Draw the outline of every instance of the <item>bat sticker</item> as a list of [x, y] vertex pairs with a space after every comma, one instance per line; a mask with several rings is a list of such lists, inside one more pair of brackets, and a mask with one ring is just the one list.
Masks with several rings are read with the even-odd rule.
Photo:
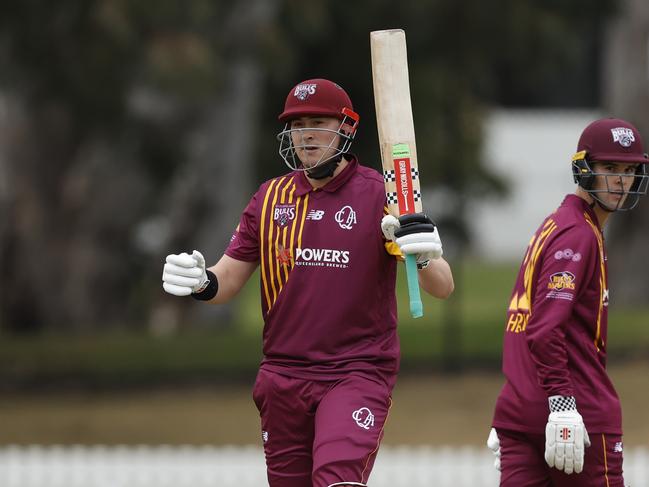
[[396, 179], [399, 213], [404, 214], [415, 213], [415, 201], [412, 183], [412, 169], [410, 159], [411, 155], [409, 145], [401, 143], [399, 144], [394, 144], [392, 148], [392, 157], [396, 174]]

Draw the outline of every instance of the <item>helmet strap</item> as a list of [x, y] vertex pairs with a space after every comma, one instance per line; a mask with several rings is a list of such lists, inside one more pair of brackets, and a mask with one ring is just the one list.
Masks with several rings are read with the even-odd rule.
[[617, 211], [617, 209], [613, 209], [607, 206], [602, 202], [598, 199], [594, 198], [594, 201], [590, 208], [594, 208], [595, 204], [600, 207], [600, 209], [608, 213], [613, 213]]
[[342, 159], [342, 154], [339, 154], [323, 164], [319, 165], [312, 169], [307, 170], [306, 172], [309, 177], [313, 179], [319, 180], [328, 178], [333, 176], [335, 171]]

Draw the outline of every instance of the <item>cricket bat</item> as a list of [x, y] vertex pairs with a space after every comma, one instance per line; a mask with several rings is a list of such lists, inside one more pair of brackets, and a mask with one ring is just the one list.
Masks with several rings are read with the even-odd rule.
[[[406, 214], [421, 212], [422, 208], [414, 126], [411, 105], [405, 32], [400, 29], [371, 31], [370, 40], [373, 84], [378, 133], [388, 209], [391, 214], [397, 217]], [[406, 255], [405, 259], [411, 314], [414, 318], [421, 317], [423, 312], [417, 273], [416, 260], [414, 255]]]

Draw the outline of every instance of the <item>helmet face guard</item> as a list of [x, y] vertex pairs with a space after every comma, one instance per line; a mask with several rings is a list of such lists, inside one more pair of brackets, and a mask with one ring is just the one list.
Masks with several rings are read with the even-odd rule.
[[[279, 154], [290, 169], [295, 170], [308, 171], [320, 166], [333, 159], [339, 158], [348, 152], [355, 136], [359, 120], [359, 116], [349, 108], [343, 108], [341, 122], [336, 130], [317, 128], [298, 128], [292, 129], [290, 120], [286, 123], [284, 129], [276, 136], [279, 143]], [[306, 168], [297, 153], [306, 147], [322, 149], [321, 158], [312, 165]], [[305, 139], [303, 135], [307, 132], [326, 132], [331, 134], [331, 142], [327, 145], [319, 145]], [[340, 142], [335, 145], [336, 139]]]
[[[634, 176], [623, 173], [598, 172], [594, 171], [592, 163], [588, 161], [583, 150], [573, 157], [572, 165], [573, 177], [576, 183], [586, 192], [597, 201], [602, 208], [610, 212], [631, 210], [636, 207], [639, 202], [640, 197], [646, 195], [649, 187], [649, 174], [647, 170], [647, 164], [639, 163]], [[622, 194], [625, 198], [620, 198], [614, 207], [604, 201], [601, 194]], [[624, 187], [622, 181], [632, 176], [634, 180], [628, 190], [620, 190]], [[600, 178], [604, 183], [603, 187], [594, 189], [596, 178]]]

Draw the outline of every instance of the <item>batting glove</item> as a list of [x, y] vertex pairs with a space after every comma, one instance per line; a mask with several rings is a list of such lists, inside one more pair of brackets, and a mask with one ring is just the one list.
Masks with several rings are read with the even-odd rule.
[[191, 255], [186, 253], [176, 254], [171, 254], [167, 256], [162, 275], [163, 287], [166, 292], [178, 296], [187, 296], [193, 293], [199, 293], [205, 289], [210, 282], [206, 272], [205, 260], [202, 254], [195, 249]]
[[549, 400], [550, 412], [546, 429], [545, 459], [548, 465], [568, 474], [583, 472], [585, 447], [590, 447], [591, 443], [581, 415], [577, 411], [575, 399], [571, 396], [551, 396]]
[[442, 243], [436, 225], [432, 222], [428, 216], [423, 213], [414, 213], [400, 216], [398, 219], [392, 215], [387, 215], [383, 217], [381, 224], [382, 230], [386, 239], [395, 241], [404, 255], [411, 254], [415, 254], [418, 266], [418, 268], [423, 268], [429, 263], [430, 259], [439, 259], [443, 254]]
[[496, 429], [492, 427], [488, 437], [487, 446], [493, 453], [495, 457], [493, 464], [497, 471], [501, 471], [501, 455], [500, 444]]

